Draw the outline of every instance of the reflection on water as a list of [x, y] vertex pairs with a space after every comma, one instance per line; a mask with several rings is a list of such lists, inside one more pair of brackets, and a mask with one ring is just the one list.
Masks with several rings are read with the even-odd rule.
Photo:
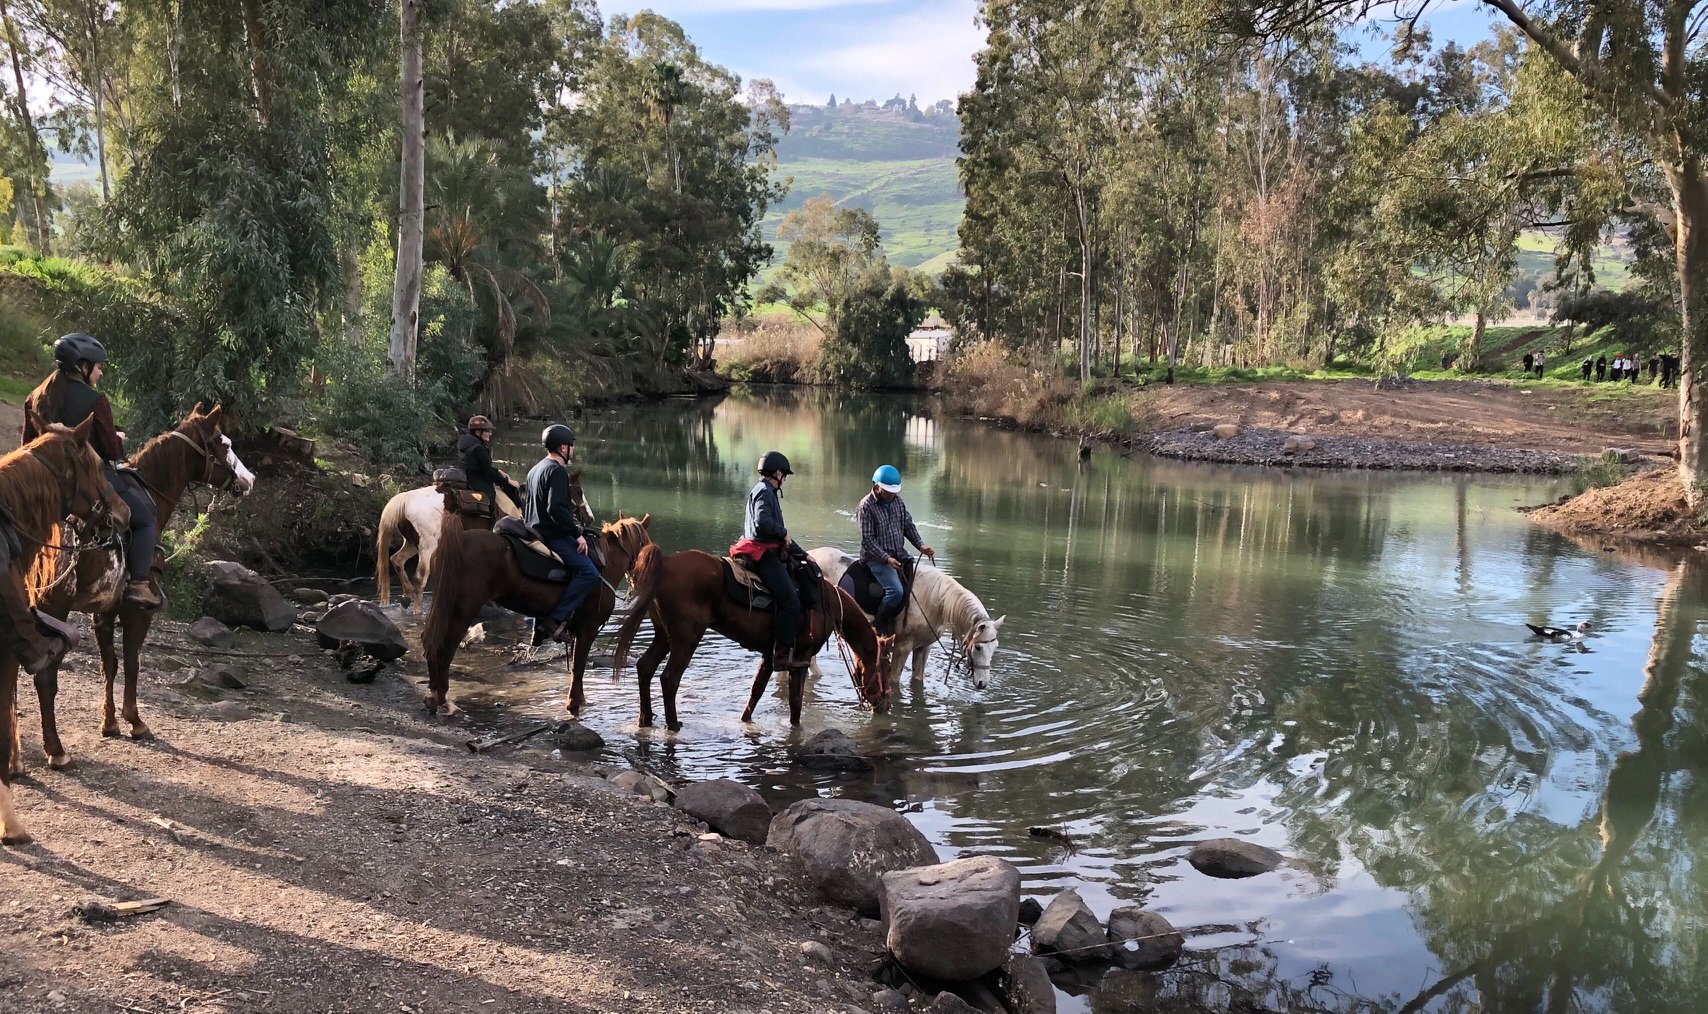
[[[1189, 932], [1189, 959], [1162, 977], [1118, 975], [1063, 998], [1065, 1010], [1698, 1010], [1708, 1006], [1708, 965], [1703, 964], [1708, 806], [1701, 670], [1693, 648], [1706, 588], [1697, 570], [1642, 567], [1576, 547], [1527, 524], [1512, 508], [1551, 493], [1524, 480], [1261, 472], [1098, 455], [1080, 467], [1070, 445], [935, 416], [928, 401], [767, 392], [604, 412], [577, 426], [594, 509], [653, 514], [652, 537], [666, 548], [724, 549], [738, 536], [755, 460], [775, 446], [796, 465], [783, 503], [801, 544], [855, 546], [852, 511], [877, 463], [900, 466], [910, 507], [947, 567], [1007, 620], [990, 690], [975, 693], [962, 673], [901, 685], [892, 716], [865, 715], [833, 652], [820, 659], [827, 676], [809, 690], [804, 730], [790, 730], [783, 691], [774, 689], [750, 727], [737, 722], [755, 659], [710, 636], [682, 684], [682, 734], [635, 728], [635, 686], [591, 671], [589, 721], [619, 754], [672, 776], [742, 778], [781, 804], [817, 792], [867, 799], [905, 809], [944, 854], [998, 854], [1019, 864], [1032, 895], [1075, 886], [1102, 916], [1117, 904], [1146, 903]], [[1225, 834], [1256, 840], [1297, 857], [1297, 867], [1246, 882], [1212, 881], [1183, 862], [1192, 842]], [[880, 763], [868, 776], [814, 776], [791, 767], [787, 748], [825, 725], [853, 734]], [[512, 709], [555, 715], [562, 679], [548, 670], [501, 688]], [[1587, 620], [1599, 631], [1582, 649], [1528, 641], [1521, 622]], [[1076, 847], [1027, 835], [1030, 826], [1060, 827]], [[536, 456], [521, 440], [507, 448], [513, 472]]]

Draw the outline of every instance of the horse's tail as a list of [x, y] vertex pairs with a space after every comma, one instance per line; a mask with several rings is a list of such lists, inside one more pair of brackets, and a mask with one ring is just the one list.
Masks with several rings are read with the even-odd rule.
[[383, 606], [389, 602], [391, 582], [389, 557], [393, 540], [398, 535], [404, 512], [401, 498], [395, 497], [386, 504], [382, 512], [376, 537], [376, 572], [377, 602]]
[[665, 557], [663, 552], [656, 544], [649, 544], [642, 548], [636, 558], [631, 577], [631, 592], [629, 598], [629, 611], [617, 633], [617, 639], [613, 654], [613, 676], [620, 676], [633, 640], [641, 623], [650, 612]]
[[422, 635], [423, 650], [431, 662], [435, 650], [454, 649], [462, 634], [452, 637], [452, 628], [457, 613], [456, 592], [459, 576], [466, 565], [461, 540], [463, 532], [461, 516], [446, 511], [441, 521], [440, 537], [433, 563], [434, 574], [440, 576]]

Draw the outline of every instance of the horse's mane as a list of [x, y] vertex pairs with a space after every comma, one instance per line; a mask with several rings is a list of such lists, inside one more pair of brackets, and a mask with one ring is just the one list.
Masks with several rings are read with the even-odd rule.
[[188, 425], [202, 416], [191, 415], [172, 427], [148, 439], [131, 457], [133, 463], [138, 462], [163, 446], [171, 439], [173, 434], [184, 430]]
[[971, 629], [979, 622], [991, 619], [990, 615], [977, 595], [939, 568], [920, 565], [916, 569], [914, 581], [918, 593], [936, 596], [945, 616], [949, 617], [958, 634]]
[[637, 556], [641, 548], [649, 543], [650, 539], [645, 528], [639, 519], [625, 516], [601, 526], [601, 533], [611, 535], [632, 559]]

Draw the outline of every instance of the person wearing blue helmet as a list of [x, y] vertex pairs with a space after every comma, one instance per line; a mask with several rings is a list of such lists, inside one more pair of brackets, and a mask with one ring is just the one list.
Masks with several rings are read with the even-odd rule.
[[860, 557], [884, 590], [882, 603], [875, 618], [876, 631], [885, 637], [893, 634], [896, 617], [903, 611], [905, 596], [902, 574], [909, 557], [905, 545], [910, 542], [925, 557], [935, 559], [934, 549], [923, 543], [915, 523], [900, 496], [901, 474], [895, 466], [886, 464], [876, 470], [872, 478], [872, 490], [858, 505], [857, 520], [861, 535]]

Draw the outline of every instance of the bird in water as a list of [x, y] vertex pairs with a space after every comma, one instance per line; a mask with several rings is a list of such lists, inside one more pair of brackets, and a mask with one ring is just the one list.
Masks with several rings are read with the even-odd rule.
[[1548, 625], [1524, 624], [1532, 631], [1535, 636], [1554, 641], [1581, 641], [1593, 627], [1589, 621], [1582, 621], [1575, 628], [1567, 629]]

